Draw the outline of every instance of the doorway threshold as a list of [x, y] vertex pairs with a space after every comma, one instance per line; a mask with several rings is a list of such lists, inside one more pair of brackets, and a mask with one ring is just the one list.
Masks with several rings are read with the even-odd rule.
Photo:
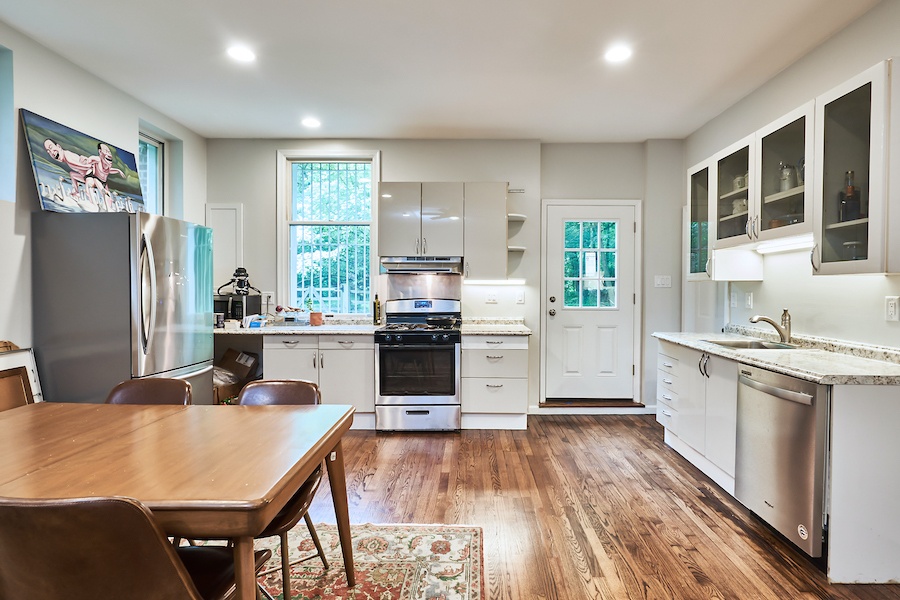
[[600, 407], [609, 408], [642, 408], [646, 406], [642, 403], [627, 399], [609, 399], [553, 398], [545, 400], [540, 406], [543, 407], [591, 407], [596, 408]]

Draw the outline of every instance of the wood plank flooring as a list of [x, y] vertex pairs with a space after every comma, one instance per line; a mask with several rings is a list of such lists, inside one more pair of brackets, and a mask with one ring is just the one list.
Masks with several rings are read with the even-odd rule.
[[[829, 585], [821, 568], [790, 545], [663, 443], [663, 431], [652, 415], [604, 416], [531, 416], [528, 431], [464, 431], [460, 433], [381, 433], [352, 431], [345, 437], [344, 446], [351, 523], [439, 523], [479, 525], [484, 529], [486, 598], [491, 600], [674, 599], [900, 599], [900, 585]], [[327, 485], [323, 484], [310, 512], [316, 522], [336, 522]]]

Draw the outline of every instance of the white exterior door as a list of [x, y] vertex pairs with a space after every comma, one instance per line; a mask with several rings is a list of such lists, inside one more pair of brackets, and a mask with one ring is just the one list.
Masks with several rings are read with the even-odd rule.
[[545, 327], [545, 399], [551, 400], [602, 399], [633, 399], [635, 392], [635, 329], [636, 207], [632, 205], [552, 205], [546, 206], [546, 296], [543, 303]]

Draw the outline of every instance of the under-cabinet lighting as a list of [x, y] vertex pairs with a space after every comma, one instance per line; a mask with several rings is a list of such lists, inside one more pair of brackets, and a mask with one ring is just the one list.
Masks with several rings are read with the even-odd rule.
[[756, 248], [756, 251], [761, 254], [767, 254], [812, 249], [814, 246], [814, 241], [812, 233], [781, 239], [761, 242]]
[[523, 285], [527, 282], [523, 279], [488, 280], [474, 280], [466, 279], [462, 282], [466, 285], [483, 285], [502, 286]]

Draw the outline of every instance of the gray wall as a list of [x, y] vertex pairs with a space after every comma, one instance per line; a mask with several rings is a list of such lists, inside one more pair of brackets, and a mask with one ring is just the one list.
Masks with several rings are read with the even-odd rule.
[[[900, 1], [886, 0], [773, 79], [691, 135], [685, 145], [686, 165], [694, 164], [857, 74], [885, 59], [900, 55]], [[745, 324], [754, 313], [777, 317], [785, 306], [791, 310], [793, 331], [799, 333], [897, 347], [900, 343], [900, 324], [885, 322], [883, 318], [884, 295], [900, 295], [900, 278], [870, 275], [812, 277], [807, 251], [766, 257], [764, 282], [757, 283], [720, 284], [722, 298], [728, 297], [727, 292], [736, 291], [741, 299], [746, 292], [754, 293], [754, 309], [725, 310], [725, 320]]]

